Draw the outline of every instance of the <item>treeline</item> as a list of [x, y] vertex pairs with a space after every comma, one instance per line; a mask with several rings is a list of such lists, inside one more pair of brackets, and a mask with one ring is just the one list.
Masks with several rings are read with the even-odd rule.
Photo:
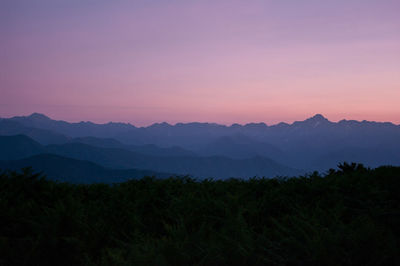
[[338, 170], [332, 170], [324, 176], [317, 173], [297, 178], [211, 180], [196, 181], [190, 178], [171, 178], [167, 179], [145, 178], [112, 185], [99, 184], [79, 185], [50, 181], [26, 169], [21, 172], [3, 172], [0, 177], [0, 265], [400, 265], [400, 168], [388, 167], [368, 169], [356, 164], [341, 164]]

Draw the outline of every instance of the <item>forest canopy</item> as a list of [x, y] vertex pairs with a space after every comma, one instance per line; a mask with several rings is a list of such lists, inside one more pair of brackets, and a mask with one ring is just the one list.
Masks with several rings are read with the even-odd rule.
[[207, 180], [195, 180], [188, 177], [161, 179], [149, 177], [111, 185], [101, 184], [86, 185], [55, 182], [27, 169], [17, 172], [2, 172], [0, 176], [0, 265], [400, 265], [400, 212], [399, 208], [400, 190], [400, 168], [392, 167], [366, 168], [358, 164], [341, 164], [338, 170], [331, 170], [325, 175], [315, 173], [294, 178]]

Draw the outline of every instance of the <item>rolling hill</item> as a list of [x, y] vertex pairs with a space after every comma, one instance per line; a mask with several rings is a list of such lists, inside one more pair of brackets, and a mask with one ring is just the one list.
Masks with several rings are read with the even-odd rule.
[[39, 172], [43, 172], [48, 179], [73, 183], [84, 183], [88, 184], [95, 183], [117, 183], [126, 181], [130, 179], [135, 179], [147, 176], [157, 176], [157, 178], [166, 178], [172, 176], [172, 174], [160, 173], [146, 170], [130, 169], [112, 169], [103, 167], [92, 162], [68, 158], [52, 154], [40, 154], [18, 160], [0, 161], [0, 169], [13, 170], [20, 170], [21, 168], [32, 167], [33, 170]]

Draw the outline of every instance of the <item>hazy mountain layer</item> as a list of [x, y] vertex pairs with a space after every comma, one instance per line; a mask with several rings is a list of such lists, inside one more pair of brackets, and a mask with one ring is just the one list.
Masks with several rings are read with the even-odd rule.
[[[270, 159], [262, 157], [257, 157], [246, 159], [235, 159], [219, 156], [206, 157], [194, 156], [172, 156], [168, 157], [147, 155], [138, 153], [123, 149], [113, 148], [102, 148], [80, 143], [70, 143], [59, 145], [53, 145], [43, 146], [28, 137], [21, 135], [15, 136], [4, 136], [0, 137], [0, 155], [3, 160], [18, 159], [37, 154], [48, 153], [70, 158], [89, 161], [96, 163], [105, 167], [125, 169], [133, 168], [172, 173], [183, 175], [190, 175], [196, 177], [208, 177], [219, 178], [260, 176], [273, 177], [278, 175], [289, 176], [296, 175], [303, 172], [279, 164]], [[19, 146], [24, 145], [30, 148], [14, 151], [9, 158], [9, 150], [13, 151], [13, 146]], [[11, 142], [12, 145], [6, 144]]]
[[[236, 159], [251, 160], [255, 157], [265, 157], [279, 164], [286, 165], [292, 168], [323, 171], [330, 167], [344, 161], [355, 161], [371, 166], [376, 166], [384, 164], [400, 165], [400, 126], [389, 123], [362, 121], [344, 120], [337, 122], [332, 122], [321, 115], [316, 115], [303, 121], [298, 121], [291, 124], [281, 123], [270, 126], [263, 123], [252, 123], [244, 125], [235, 124], [228, 126], [211, 123], [180, 123], [173, 125], [166, 123], [159, 123], [146, 127], [136, 127], [130, 124], [119, 123], [97, 124], [89, 122], [72, 123], [52, 120], [44, 115], [36, 113], [26, 117], [16, 117], [0, 120], [0, 135], [24, 134], [31, 137], [43, 144], [62, 144], [81, 143], [104, 148], [114, 148], [154, 157], [182, 157], [181, 162], [185, 161], [185, 165], [190, 164], [198, 154], [205, 157], [219, 156], [223, 157], [225, 161], [219, 166], [212, 164], [216, 168], [209, 172], [214, 174], [221, 173], [220, 168], [224, 165], [231, 165], [225, 159]], [[194, 170], [173, 161], [168, 168], [152, 161], [146, 167], [150, 166], [158, 169], [171, 168], [184, 172]], [[203, 168], [211, 166], [206, 159], [196, 160], [203, 160], [201, 164], [196, 163], [196, 173], [204, 173], [208, 170]]]

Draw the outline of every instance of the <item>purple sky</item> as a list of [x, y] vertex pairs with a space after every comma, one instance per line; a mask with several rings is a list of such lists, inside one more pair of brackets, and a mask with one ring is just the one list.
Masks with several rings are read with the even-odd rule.
[[90, 120], [96, 122], [121, 121], [141, 125], [164, 121], [172, 123], [195, 121], [216, 122], [226, 124], [264, 121], [269, 124], [284, 121], [300, 120], [320, 112], [331, 120], [350, 119], [400, 122], [400, 0], [341, 0], [329, 1], [311, 0], [239, 1], [231, 0], [194, 1], [66, 0], [1, 0], [0, 5], [0, 117], [4, 117], [41, 112], [53, 118], [71, 121]]

